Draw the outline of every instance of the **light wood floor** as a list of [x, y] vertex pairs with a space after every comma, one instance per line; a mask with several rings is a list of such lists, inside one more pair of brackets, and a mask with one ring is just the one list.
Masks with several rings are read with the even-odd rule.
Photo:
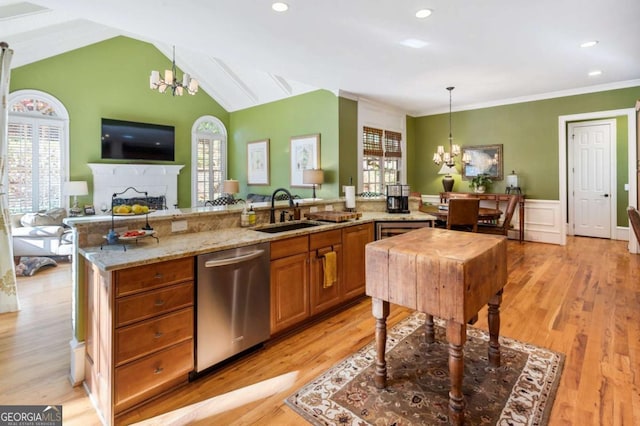
[[[640, 255], [628, 254], [626, 242], [570, 237], [567, 246], [509, 242], [509, 281], [505, 289], [501, 314], [501, 335], [566, 353], [566, 363], [550, 421], [550, 425], [640, 425]], [[365, 300], [352, 308], [285, 339], [281, 339], [212, 375], [204, 377], [122, 418], [123, 424], [139, 421], [212, 398], [214, 409], [225, 411], [196, 424], [245, 425], [294, 425], [306, 423], [283, 403], [283, 399], [317, 375], [373, 339], [373, 324], [369, 301]], [[19, 279], [19, 294], [23, 309], [18, 314], [0, 314], [0, 404], [63, 404], [64, 425], [98, 425], [99, 420], [82, 388], [72, 388], [68, 382], [69, 342], [71, 335], [69, 265], [63, 264], [32, 277]], [[292, 372], [297, 374], [294, 382], [273, 388], [259, 382], [280, 378]], [[389, 324], [393, 324], [408, 315], [409, 311], [393, 306]], [[481, 313], [477, 327], [487, 329], [486, 310]], [[238, 402], [238, 395], [249, 401]]]

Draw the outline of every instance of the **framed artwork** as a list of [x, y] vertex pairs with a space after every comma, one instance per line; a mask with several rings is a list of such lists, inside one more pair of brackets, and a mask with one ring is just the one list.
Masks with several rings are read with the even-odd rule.
[[95, 215], [95, 209], [93, 205], [84, 205], [84, 215]]
[[470, 160], [469, 164], [464, 164], [462, 170], [462, 180], [469, 180], [480, 174], [487, 174], [493, 180], [503, 180], [503, 144], [495, 144], [493, 145], [483, 145], [462, 147], [462, 157], [468, 156]]
[[310, 135], [291, 137], [290, 148], [291, 174], [290, 187], [312, 187], [313, 184], [303, 184], [303, 170], [308, 169], [320, 169], [320, 134], [314, 134]]
[[247, 143], [247, 169], [248, 185], [269, 185], [269, 139], [252, 142]]

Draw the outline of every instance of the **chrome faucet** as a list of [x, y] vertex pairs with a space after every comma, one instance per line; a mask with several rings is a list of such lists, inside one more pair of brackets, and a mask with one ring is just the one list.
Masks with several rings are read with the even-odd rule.
[[292, 209], [294, 206], [293, 199], [291, 194], [287, 189], [283, 188], [277, 188], [273, 193], [271, 197], [270, 219], [270, 223], [275, 223], [275, 198], [277, 193], [282, 191], [283, 192], [287, 194], [289, 198], [289, 205]]

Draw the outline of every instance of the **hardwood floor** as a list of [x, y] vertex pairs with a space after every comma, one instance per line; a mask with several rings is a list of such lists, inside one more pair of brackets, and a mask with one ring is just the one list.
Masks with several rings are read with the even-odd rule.
[[[509, 241], [509, 281], [505, 289], [501, 311], [501, 334], [567, 354], [565, 366], [550, 421], [550, 425], [640, 425], [640, 255], [628, 254], [625, 242], [575, 237], [569, 237], [567, 246]], [[320, 373], [372, 340], [374, 329], [369, 300], [364, 300], [351, 308], [295, 334], [268, 344], [265, 348], [227, 366], [214, 374], [204, 377], [122, 417], [123, 425], [139, 421], [203, 401], [197, 410], [189, 406], [185, 411], [210, 416], [190, 424], [261, 425], [290, 425], [305, 424], [304, 420], [283, 404], [284, 398]], [[99, 424], [99, 420], [82, 388], [72, 388], [68, 381], [71, 297], [68, 263], [27, 278], [20, 278], [18, 284], [22, 310], [18, 313], [0, 314], [0, 404], [63, 404], [64, 425], [83, 425]], [[388, 324], [393, 324], [409, 314], [408, 310], [393, 306]], [[486, 308], [475, 326], [487, 330]], [[157, 424], [169, 424], [166, 418]], [[286, 374], [294, 372], [295, 379]]]

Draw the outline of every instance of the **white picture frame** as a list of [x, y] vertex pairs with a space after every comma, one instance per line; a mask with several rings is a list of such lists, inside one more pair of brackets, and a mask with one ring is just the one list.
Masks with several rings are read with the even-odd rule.
[[247, 143], [247, 179], [248, 185], [270, 185], [269, 152], [269, 139], [266, 139]]
[[292, 137], [290, 141], [290, 162], [291, 172], [290, 187], [312, 187], [313, 184], [303, 184], [303, 171], [306, 169], [320, 169], [320, 134], [307, 135]]

